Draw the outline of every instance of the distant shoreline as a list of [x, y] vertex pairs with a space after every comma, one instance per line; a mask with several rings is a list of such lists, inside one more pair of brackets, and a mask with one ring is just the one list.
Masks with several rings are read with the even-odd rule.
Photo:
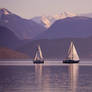
[[[45, 61], [45, 63], [43, 64], [33, 64], [33, 61], [12, 61], [14, 62], [10, 61], [0, 61], [0, 66], [34, 66], [38, 65], [47, 66], [58, 66], [56, 65], [61, 66], [68, 66], [72, 64], [63, 64], [62, 61]], [[92, 62], [90, 61], [82, 61], [79, 63], [75, 65], [84, 66], [92, 66]]]
[[[0, 61], [33, 61], [33, 59], [0, 59]], [[46, 61], [63, 61], [65, 59], [43, 59]], [[81, 58], [80, 61], [92, 61], [92, 58]]]

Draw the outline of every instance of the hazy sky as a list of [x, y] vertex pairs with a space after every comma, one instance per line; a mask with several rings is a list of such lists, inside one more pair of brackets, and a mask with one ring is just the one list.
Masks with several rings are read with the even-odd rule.
[[68, 12], [67, 11], [79, 14], [82, 13], [92, 13], [92, 0], [0, 0], [0, 7], [2, 8], [6, 8], [12, 12], [17, 14], [25, 18], [30, 18], [35, 16], [44, 15], [51, 15], [64, 12], [64, 11]]

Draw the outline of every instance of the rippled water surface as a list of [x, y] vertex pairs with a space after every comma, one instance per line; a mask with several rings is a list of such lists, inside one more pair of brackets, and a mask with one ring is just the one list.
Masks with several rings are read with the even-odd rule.
[[0, 68], [0, 92], [92, 92], [92, 66], [91, 64], [87, 65], [77, 64], [64, 65], [59, 63], [57, 66], [55, 62], [53, 64], [41, 65], [36, 65], [30, 64], [29, 66], [27, 65], [10, 65], [1, 65]]

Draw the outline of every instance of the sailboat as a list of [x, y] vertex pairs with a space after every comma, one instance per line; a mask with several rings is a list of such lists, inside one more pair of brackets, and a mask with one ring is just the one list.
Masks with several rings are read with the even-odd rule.
[[44, 59], [42, 53], [40, 46], [38, 46], [35, 57], [33, 61], [33, 63], [38, 63], [36, 64], [44, 63]]
[[78, 54], [74, 45], [73, 42], [71, 42], [70, 47], [68, 51], [68, 55], [66, 59], [62, 61], [64, 62], [62, 63], [79, 63], [80, 60]]

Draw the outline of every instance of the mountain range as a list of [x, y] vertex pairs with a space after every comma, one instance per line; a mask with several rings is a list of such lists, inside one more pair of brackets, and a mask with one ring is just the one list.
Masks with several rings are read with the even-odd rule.
[[[31, 42], [30, 42], [27, 44], [26, 44], [18, 49], [17, 50], [23, 53], [30, 55], [31, 58], [33, 58], [35, 54], [35, 50], [37, 47], [37, 45], [40, 45], [43, 53], [44, 58], [47, 59], [62, 59], [66, 58], [67, 52], [71, 41], [73, 41], [80, 57], [82, 59], [86, 59], [84, 58], [91, 59], [92, 59], [92, 42], [91, 44], [92, 38], [92, 18], [90, 18], [82, 16], [73, 16], [75, 17], [70, 17], [58, 20], [53, 23], [50, 28], [49, 28], [44, 32], [37, 36], [37, 38]], [[33, 53], [30, 53], [31, 52]]]
[[41, 16], [32, 18], [33, 21], [40, 24], [46, 28], [49, 28], [56, 20], [63, 19], [69, 17], [73, 17], [78, 15], [68, 12], [62, 12], [64, 13], [54, 15], [52, 16]]
[[18, 46], [20, 45], [18, 44], [22, 44], [22, 41], [13, 33], [15, 32], [13, 32], [7, 28], [6, 27], [0, 26], [0, 46], [10, 48], [14, 48]]
[[32, 39], [36, 36], [42, 32], [46, 30], [46, 28], [45, 28], [41, 25], [31, 20], [24, 19], [17, 15], [12, 13], [6, 9], [5, 8], [1, 8], [3, 9], [0, 9], [0, 26], [2, 26], [6, 27], [12, 31], [13, 32], [14, 32], [17, 37], [22, 40], [27, 39]]
[[[37, 45], [40, 45], [42, 49], [44, 57], [48, 59], [59, 59], [64, 58], [67, 53], [66, 53], [69, 46], [70, 41], [73, 41], [79, 53], [80, 58], [92, 58], [92, 43], [91, 45], [92, 37], [92, 18], [90, 17], [85, 17], [82, 15], [78, 15], [70, 13], [64, 13], [53, 16], [42, 16], [33, 18], [28, 20], [29, 19], [25, 19], [11, 12], [4, 8], [0, 9], [0, 52], [1, 50], [0, 54], [4, 56], [6, 55], [7, 57], [8, 53], [12, 53], [13, 54], [9, 54], [9, 58], [11, 58], [10, 56], [14, 57], [15, 52], [17, 53], [15, 57], [19, 55], [20, 58], [24, 58], [20, 56], [22, 55], [17, 54], [20, 52], [25, 58], [25, 56], [29, 56], [32, 58], [34, 57], [36, 48], [37, 48]], [[2, 50], [3, 48], [3, 52]], [[6, 48], [8, 49], [5, 49]]]
[[32, 20], [37, 23], [40, 24], [46, 28], [49, 28], [55, 21], [66, 18], [70, 17], [81, 16], [92, 18], [92, 13], [87, 13], [81, 14], [77, 14], [69, 12], [64, 12], [62, 13], [48, 16], [43, 15], [45, 16], [41, 16], [33, 17]]
[[83, 38], [92, 36], [92, 18], [77, 16], [73, 17], [69, 17], [64, 19], [58, 20], [53, 24], [51, 24], [53, 25], [44, 32], [39, 35], [38, 35], [36, 39], [56, 39], [73, 37], [74, 38]]

